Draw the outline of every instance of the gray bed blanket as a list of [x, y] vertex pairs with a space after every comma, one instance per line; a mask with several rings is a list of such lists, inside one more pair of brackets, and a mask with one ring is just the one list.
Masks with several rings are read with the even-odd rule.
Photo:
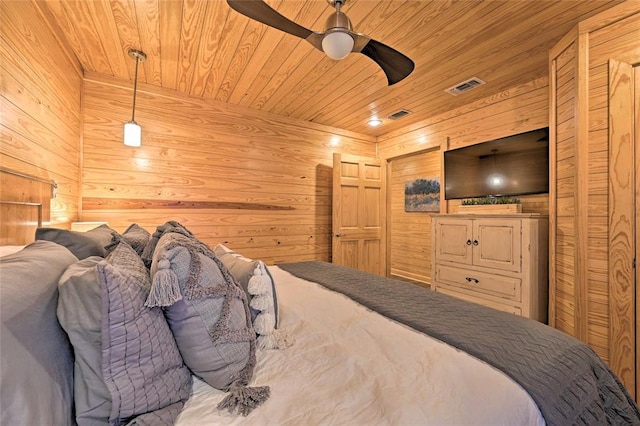
[[355, 301], [389, 318], [402, 323], [462, 350], [502, 371], [523, 387], [537, 404], [548, 425], [603, 425], [607, 424], [628, 425], [640, 425], [640, 414], [638, 407], [615, 375], [591, 348], [571, 336], [533, 320], [502, 312], [433, 292], [425, 288], [324, 262], [312, 261], [276, 265], [280, 268], [298, 277], [321, 284], [329, 289], [343, 293]]

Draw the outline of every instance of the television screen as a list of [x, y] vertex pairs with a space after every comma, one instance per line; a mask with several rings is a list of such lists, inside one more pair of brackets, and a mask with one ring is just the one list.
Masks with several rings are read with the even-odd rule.
[[444, 152], [444, 167], [445, 199], [458, 199], [491, 196], [514, 196], [549, 192], [549, 136], [548, 128], [541, 129]]

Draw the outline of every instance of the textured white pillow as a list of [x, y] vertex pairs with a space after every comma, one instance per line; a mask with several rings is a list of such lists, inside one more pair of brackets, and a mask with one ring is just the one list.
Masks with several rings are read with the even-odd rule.
[[218, 244], [213, 251], [227, 268], [233, 277], [248, 294], [250, 307], [252, 311], [252, 318], [254, 330], [258, 336], [258, 348], [263, 349], [284, 349], [292, 344], [292, 338], [286, 333], [277, 329], [279, 316], [276, 287], [266, 265], [260, 260], [253, 260], [231, 250], [222, 244]]

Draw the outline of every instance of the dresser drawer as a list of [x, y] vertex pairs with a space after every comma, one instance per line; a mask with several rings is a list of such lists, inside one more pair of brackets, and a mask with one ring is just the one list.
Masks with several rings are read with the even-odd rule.
[[507, 277], [494, 274], [489, 274], [468, 269], [459, 268], [442, 265], [436, 265], [436, 271], [435, 280], [441, 283], [462, 288], [471, 291], [520, 302], [521, 300], [521, 281], [519, 278]]
[[515, 306], [505, 305], [487, 300], [486, 299], [478, 298], [468, 294], [459, 292], [445, 288], [441, 287], [436, 287], [435, 290], [437, 292], [455, 297], [460, 299], [496, 309], [502, 311], [510, 313], [521, 316], [521, 309]]

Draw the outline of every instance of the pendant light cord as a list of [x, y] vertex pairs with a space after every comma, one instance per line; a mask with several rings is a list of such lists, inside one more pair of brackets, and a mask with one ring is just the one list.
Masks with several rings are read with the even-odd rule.
[[132, 118], [132, 122], [135, 122], [135, 109], [136, 101], [137, 85], [138, 67], [140, 60], [139, 56], [136, 56], [135, 60], [136, 60], [135, 70], [134, 79], [134, 86], [133, 103]]

